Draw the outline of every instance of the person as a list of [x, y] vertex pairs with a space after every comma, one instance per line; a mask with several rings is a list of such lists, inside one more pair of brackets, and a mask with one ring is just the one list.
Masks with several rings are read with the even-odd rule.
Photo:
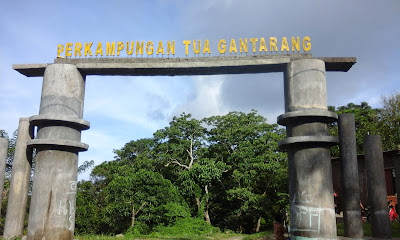
[[282, 216], [278, 214], [276, 216], [275, 214], [274, 228], [274, 232], [275, 240], [286, 240], [286, 237], [284, 236], [285, 230], [285, 228], [282, 223]]
[[360, 204], [362, 217], [362, 221], [365, 222], [370, 222], [370, 208], [369, 206], [365, 207], [363, 205], [360, 199]]
[[393, 205], [389, 205], [389, 213], [390, 221], [398, 221], [399, 217], [396, 211], [394, 206]]

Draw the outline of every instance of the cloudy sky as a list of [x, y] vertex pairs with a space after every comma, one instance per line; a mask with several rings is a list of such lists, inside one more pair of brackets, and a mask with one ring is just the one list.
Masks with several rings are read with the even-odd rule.
[[[38, 114], [40, 101], [42, 77], [27, 78], [12, 69], [12, 64], [33, 63], [52, 63], [57, 54], [57, 44], [81, 42], [154, 41], [176, 41], [177, 57], [184, 57], [182, 40], [209, 39], [214, 46], [219, 39], [275, 37], [310, 36], [312, 40], [312, 54], [316, 57], [357, 57], [357, 62], [348, 73], [328, 72], [327, 77], [328, 105], [340, 106], [351, 102], [358, 103], [365, 101], [375, 107], [379, 107], [382, 95], [386, 96], [400, 90], [400, 13], [400, 1], [352, 0], [325, 1], [321, 0], [237, 1], [230, 0], [172, 1], [136, 1], [126, 0], [100, 1], [96, 0], [70, 1], [19, 0], [15, 1], [0, 0], [0, 127], [10, 134], [18, 128], [18, 119]], [[191, 113], [197, 118], [225, 114], [231, 111], [248, 111], [256, 109], [272, 123], [276, 123], [276, 117], [284, 112], [282, 73], [269, 74], [180, 77], [110, 77], [87, 76], [84, 119], [91, 122], [91, 128], [82, 134], [82, 142], [89, 144], [89, 151], [80, 154], [80, 163], [86, 160], [94, 160], [96, 164], [114, 158], [113, 149], [119, 149], [128, 141], [152, 136], [153, 132], [166, 126], [172, 117], [184, 112]], [[214, 50], [212, 56], [219, 56]]]

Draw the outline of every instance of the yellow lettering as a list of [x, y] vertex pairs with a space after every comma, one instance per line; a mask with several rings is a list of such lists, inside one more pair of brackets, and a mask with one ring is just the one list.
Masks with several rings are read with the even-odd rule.
[[84, 54], [86, 57], [89, 53], [90, 56], [92, 56], [91, 47], [93, 44], [92, 42], [88, 43], [85, 43], [85, 49]]
[[282, 53], [285, 49], [285, 51], [289, 51], [289, 47], [288, 44], [287, 39], [286, 37], [282, 37], [281, 51]]
[[124, 43], [122, 42], [118, 42], [117, 45], [117, 56], [119, 56], [121, 51], [124, 49]]
[[267, 49], [266, 42], [264, 38], [260, 38], [259, 51], [260, 52], [265, 51], [265, 52], [269, 51]]
[[270, 51], [273, 52], [271, 51], [276, 51], [276, 52], [278, 51], [277, 44], [277, 39], [274, 37], [270, 37]]
[[184, 40], [183, 43], [185, 46], [185, 55], [188, 55], [188, 45], [190, 45], [191, 41], [189, 40]]
[[72, 52], [71, 54], [72, 48], [70, 48], [74, 45], [71, 43], [66, 43], [66, 45], [65, 56], [68, 57], [72, 56]]
[[226, 51], [226, 41], [225, 39], [221, 39], [220, 41], [219, 39], [218, 46], [218, 50], [220, 54], [224, 54]]
[[136, 47], [136, 55], [138, 55], [140, 51], [140, 55], [143, 55], [144, 46], [144, 42], [143, 41], [141, 42], [138, 41]]
[[169, 55], [171, 51], [171, 54], [175, 55], [175, 41], [172, 41], [172, 45], [170, 41], [168, 41], [167, 44], [167, 54]]
[[156, 54], [158, 55], [160, 52], [163, 56], [165, 54], [164, 51], [163, 45], [162, 41], [159, 41]]
[[229, 53], [233, 53], [231, 52], [235, 51], [233, 52], [237, 53], [237, 49], [235, 40], [233, 39], [231, 39], [230, 44]]
[[240, 42], [240, 50], [241, 54], [243, 52], [247, 53], [248, 51], [248, 42], [246, 37], [243, 42], [243, 39], [240, 38], [239, 40]]
[[[196, 44], [196, 40], [193, 40], [193, 51], [195, 54], [199, 54], [201, 50], [201, 40], [197, 40], [198, 42], [198, 44]], [[198, 46], [198, 47], [195, 46], [199, 45]]]
[[154, 45], [152, 41], [148, 41], [146, 47], [146, 51], [147, 55], [152, 55], [153, 53], [153, 47]]
[[99, 42], [96, 49], [95, 55], [97, 56], [99, 53], [102, 57], [103, 55], [102, 44], [103, 43]]
[[204, 44], [203, 53], [204, 55], [207, 51], [210, 55], [211, 53], [209, 44], [209, 40], [205, 40]]
[[81, 52], [82, 46], [82, 44], [80, 43], [75, 43], [75, 47], [74, 56], [76, 57], [77, 55], [82, 56]]
[[307, 52], [311, 50], [311, 38], [307, 36], [303, 38], [303, 45], [302, 43], [303, 47], [303, 49], [306, 53]]
[[300, 37], [297, 37], [297, 39], [294, 37], [292, 37], [291, 40], [292, 45], [292, 49], [293, 53], [295, 51], [300, 51]]
[[252, 48], [254, 54], [256, 51], [256, 42], [258, 42], [258, 38], [250, 38], [250, 42], [252, 43]]
[[131, 45], [129, 45], [129, 41], [127, 41], [126, 44], [126, 51], [127, 55], [132, 55], [134, 51], [134, 41], [131, 41]]
[[106, 42], [106, 56], [114, 56], [115, 54], [115, 42], [112, 42], [111, 44], [108, 42]]
[[63, 44], [59, 44], [57, 48], [57, 57], [62, 57], [60, 55], [64, 50], [64, 45]]

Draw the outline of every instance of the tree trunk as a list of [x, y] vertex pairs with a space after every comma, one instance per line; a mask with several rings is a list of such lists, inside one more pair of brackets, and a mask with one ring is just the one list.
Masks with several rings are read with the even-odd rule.
[[204, 212], [204, 217], [206, 222], [210, 224], [211, 224], [211, 221], [209, 215], [208, 207], [207, 206]]
[[208, 209], [208, 204], [209, 196], [208, 187], [206, 184], [205, 189], [206, 195], [205, 202], [204, 217], [206, 222], [210, 224], [211, 224], [211, 222]]
[[195, 199], [197, 207], [198, 207], [198, 212], [200, 212], [201, 208], [201, 204], [200, 199], [196, 197]]
[[133, 229], [135, 222], [135, 214], [136, 216], [135, 211], [134, 204], [132, 204], [132, 215], [131, 226]]
[[260, 230], [261, 224], [261, 215], [258, 219], [255, 231], [257, 234]]

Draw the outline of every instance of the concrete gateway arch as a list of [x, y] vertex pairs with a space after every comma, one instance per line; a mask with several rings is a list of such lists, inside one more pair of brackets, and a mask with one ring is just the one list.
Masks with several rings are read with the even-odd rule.
[[338, 143], [337, 137], [329, 136], [327, 124], [337, 121], [337, 114], [327, 111], [326, 82], [325, 71], [348, 71], [356, 61], [356, 58], [315, 58], [310, 54], [289, 54], [287, 55], [267, 55], [190, 58], [89, 58], [68, 59], [57, 58], [53, 64], [17, 64], [12, 67], [22, 74], [29, 77], [43, 76], [42, 94], [39, 114], [29, 119], [30, 125], [38, 127], [34, 138], [28, 141], [28, 148], [37, 148], [36, 163], [28, 225], [28, 239], [73, 239], [74, 234], [77, 181], [78, 153], [88, 149], [88, 145], [81, 142], [81, 131], [89, 128], [89, 122], [82, 119], [83, 112], [86, 76], [91, 75], [167, 76], [235, 74], [284, 72], [285, 113], [278, 117], [278, 123], [285, 126], [287, 130], [287, 138], [278, 144], [287, 150], [289, 162], [289, 187], [291, 211], [291, 233], [293, 237], [305, 238], [336, 239], [336, 222], [334, 210], [331, 163], [329, 147]]

